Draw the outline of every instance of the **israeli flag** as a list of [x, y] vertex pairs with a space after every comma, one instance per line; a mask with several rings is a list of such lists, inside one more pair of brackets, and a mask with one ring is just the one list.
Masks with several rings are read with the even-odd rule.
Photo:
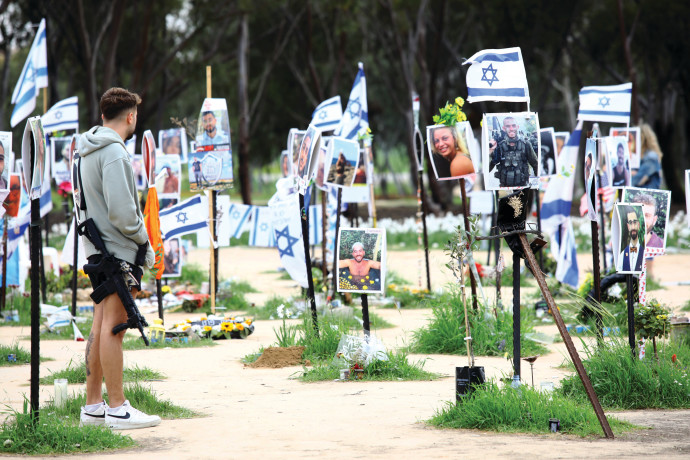
[[166, 240], [173, 237], [196, 232], [201, 229], [208, 228], [209, 212], [208, 200], [206, 196], [197, 195], [174, 206], [167, 208], [160, 212], [160, 229], [164, 239]]
[[311, 124], [320, 129], [322, 132], [335, 130], [339, 125], [343, 115], [340, 96], [339, 95], [324, 101], [317, 106], [312, 115], [312, 119]]
[[[276, 194], [268, 201], [268, 207], [271, 213], [271, 221], [275, 237], [275, 246], [277, 247], [282, 265], [294, 281], [304, 288], [308, 287], [304, 242], [302, 235], [298, 194], [290, 191], [289, 182], [284, 179], [280, 179]], [[280, 186], [282, 180], [285, 186]]]
[[272, 218], [270, 210], [265, 206], [253, 206], [252, 215], [252, 222], [250, 226], [249, 245], [251, 246], [266, 247], [275, 247], [275, 237], [272, 225]]
[[466, 83], [468, 90], [468, 102], [491, 101], [530, 102], [530, 100], [524, 64], [522, 58], [520, 47], [502, 49], [490, 49], [479, 51], [462, 64], [471, 64], [466, 75]]
[[322, 221], [322, 209], [321, 205], [313, 205], [309, 207], [309, 217], [308, 221], [309, 225], [309, 241], [310, 245], [317, 245], [321, 244], [323, 239]]
[[368, 119], [368, 111], [366, 85], [366, 81], [362, 62], [358, 64], [359, 69], [354, 81], [349, 98], [348, 103], [339, 125], [335, 130], [335, 136], [339, 136], [348, 139], [356, 139], [359, 132], [366, 130], [369, 126]]
[[74, 130], [78, 133], [78, 96], [73, 96], [59, 102], [50, 108], [41, 118], [43, 126], [45, 132], [50, 132], [66, 130]]
[[230, 204], [230, 205], [226, 215], [229, 224], [228, 231], [231, 238], [239, 238], [247, 229], [246, 223], [247, 224], [252, 213], [254, 206], [234, 203]]
[[579, 120], [607, 122], [617, 122], [629, 124], [632, 92], [632, 83], [625, 83], [625, 84], [606, 86], [592, 86], [584, 87], [580, 90], [579, 95], [580, 104], [578, 115]]
[[571, 134], [567, 144], [562, 149], [559, 159], [561, 169], [558, 174], [551, 177], [542, 202], [541, 213], [541, 221], [542, 229], [549, 233], [568, 219], [571, 213], [576, 166], [583, 123], [581, 119]]
[[34, 111], [36, 103], [36, 99], [40, 89], [48, 86], [47, 49], [46, 34], [46, 24], [45, 19], [42, 19], [23, 68], [11, 98], [11, 103], [15, 105], [11, 118], [11, 127], [14, 127], [30, 115]]
[[572, 223], [569, 217], [556, 230], [553, 235], [552, 242], [552, 253], [556, 256], [557, 262], [557, 266], [555, 276], [557, 280], [574, 288], [577, 288], [579, 284], [579, 272], [577, 260], [577, 251]]

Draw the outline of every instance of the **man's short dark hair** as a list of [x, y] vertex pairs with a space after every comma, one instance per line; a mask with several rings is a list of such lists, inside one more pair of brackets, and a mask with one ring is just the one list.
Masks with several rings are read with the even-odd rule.
[[100, 100], [100, 108], [105, 120], [112, 120], [118, 118], [122, 113], [136, 108], [142, 101], [140, 96], [123, 88], [114, 87], [107, 90], [102, 96]]
[[215, 117], [216, 119], [214, 112], [212, 111], [205, 111], [203, 112], [202, 113], [202, 118], [207, 115], [209, 114], [213, 116], [215, 120]]

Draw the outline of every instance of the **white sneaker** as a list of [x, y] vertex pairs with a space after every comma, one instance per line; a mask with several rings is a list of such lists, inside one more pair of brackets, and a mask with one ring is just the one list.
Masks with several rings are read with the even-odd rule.
[[80, 426], [89, 425], [103, 425], [105, 422], [105, 417], [108, 407], [106, 403], [102, 403], [97, 410], [92, 412], [88, 412], [84, 406], [81, 407], [80, 422]]
[[132, 407], [127, 399], [117, 410], [109, 409], [105, 415], [105, 424], [112, 429], [120, 430], [142, 428], [157, 426], [161, 423], [161, 418], [156, 415], [148, 415]]

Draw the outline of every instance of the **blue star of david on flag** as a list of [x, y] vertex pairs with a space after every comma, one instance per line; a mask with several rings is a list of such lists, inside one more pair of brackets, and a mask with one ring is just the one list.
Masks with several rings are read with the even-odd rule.
[[[481, 81], [486, 81], [491, 87], [494, 82], [496, 82], [500, 81], [496, 78], [497, 71], [499, 69], [494, 69], [493, 64], [489, 64], [489, 66], [485, 68], [482, 68], [483, 75], [481, 79]], [[491, 77], [489, 80], [487, 77], [487, 73], [491, 72]]]
[[605, 96], [603, 96], [599, 98], [598, 105], [602, 107], [602, 108], [606, 108], [609, 104], [610, 106], [610, 98]]
[[632, 83], [628, 82], [623, 84], [603, 86], [587, 86], [582, 88], [579, 92], [579, 101], [578, 120], [591, 121], [621, 123], [629, 123], [632, 97]]
[[[279, 251], [279, 255], [282, 259], [283, 256], [294, 257], [294, 253], [292, 248], [295, 243], [300, 239], [289, 235], [289, 228], [287, 225], [281, 230], [276, 230], [275, 233], [276, 239], [276, 243]], [[281, 242], [284, 237], [285, 241], [284, 246]]]
[[186, 223], [188, 219], [187, 214], [186, 212], [179, 212], [176, 216], [177, 222], [180, 223], [184, 224]]

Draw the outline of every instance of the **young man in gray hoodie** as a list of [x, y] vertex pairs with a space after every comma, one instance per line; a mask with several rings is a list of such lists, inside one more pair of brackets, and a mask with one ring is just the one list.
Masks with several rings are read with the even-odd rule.
[[[93, 219], [109, 252], [119, 259], [128, 263], [137, 283], [130, 288], [134, 297], [140, 289], [140, 283], [143, 273], [142, 268], [136, 264], [136, 257], [140, 248], [146, 247], [145, 266], [152, 267], [154, 260], [154, 253], [148, 241], [148, 236], [140, 206], [130, 159], [123, 142], [134, 134], [137, 118], [137, 107], [141, 102], [141, 97], [122, 88], [111, 88], [104, 93], [100, 101], [103, 126], [95, 126], [80, 136], [79, 146], [80, 166], [80, 193], [86, 203], [86, 210], [80, 211], [82, 222], [89, 218]], [[117, 325], [127, 321], [127, 314], [117, 293], [112, 293], [94, 306], [93, 326], [86, 345], [85, 361], [87, 377], [86, 384], [87, 389], [86, 404], [82, 409], [80, 419], [82, 424], [105, 424], [114, 429], [142, 428], [158, 425], [161, 417], [146, 414], [132, 407], [125, 398], [123, 390], [123, 358], [122, 343], [125, 330], [114, 336], [111, 331]], [[87, 238], [82, 238], [89, 263], [98, 263], [101, 257], [100, 253]], [[94, 290], [106, 280], [97, 274], [90, 276]], [[102, 388], [103, 378], [106, 384], [110, 407], [103, 401]]]

